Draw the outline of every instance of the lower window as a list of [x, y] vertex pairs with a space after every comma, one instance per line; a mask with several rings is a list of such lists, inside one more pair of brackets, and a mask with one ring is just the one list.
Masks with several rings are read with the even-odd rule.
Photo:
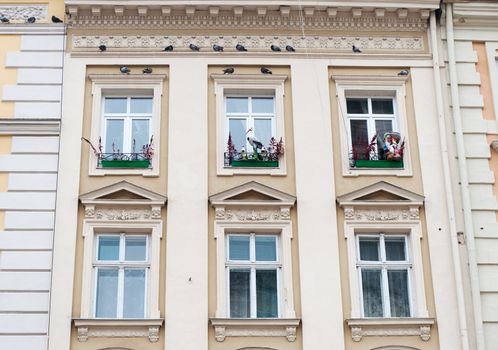
[[279, 277], [281, 265], [278, 250], [278, 240], [276, 235], [258, 235], [253, 234], [228, 234], [228, 251], [226, 265], [228, 276], [229, 302], [229, 318], [279, 318]]
[[357, 235], [357, 267], [361, 289], [362, 308], [364, 317], [412, 317], [411, 304], [410, 277], [411, 263], [408, 254], [407, 235], [396, 235], [379, 234], [375, 235]]
[[146, 318], [147, 289], [150, 264], [148, 250], [148, 236], [142, 235], [117, 234], [111, 235], [103, 234], [98, 236], [96, 254], [94, 261], [95, 287], [95, 306], [94, 310], [96, 318]]

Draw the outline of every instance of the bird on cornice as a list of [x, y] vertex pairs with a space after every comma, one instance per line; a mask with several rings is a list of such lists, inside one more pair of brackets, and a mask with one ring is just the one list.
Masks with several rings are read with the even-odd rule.
[[32, 16], [33, 17], [29, 17], [26, 21], [26, 23], [32, 24], [36, 22], [36, 17]]
[[229, 67], [224, 69], [223, 70], [223, 74], [232, 74], [234, 73], [234, 69], [233, 67]]
[[240, 45], [242, 44], [237, 44], [236, 47], [235, 47], [237, 51], [243, 52], [248, 51], [245, 47], [246, 46]]
[[98, 47], [101, 52], [103, 52], [107, 50], [107, 49], [106, 45], [101, 45]]
[[296, 50], [291, 45], [287, 45], [286, 47], [286, 51], [291, 52], [295, 52]]
[[400, 76], [407, 76], [409, 75], [409, 71], [405, 69], [406, 70], [401, 70], [400, 73], [399, 71], [397, 75]]
[[361, 49], [357, 47], [354, 45], [352, 45], [352, 51], [355, 53], [362, 53]]
[[10, 23], [10, 21], [6, 16], [2, 15], [1, 14], [0, 19], [1, 23], [6, 23], [6, 24]]
[[128, 67], [124, 66], [123, 66], [121, 67], [120, 68], [120, 72], [124, 74], [128, 74], [130, 73], [130, 69]]
[[59, 18], [56, 16], [52, 16], [51, 19], [53, 23], [63, 23], [63, 21]]
[[262, 74], [272, 74], [272, 71], [266, 67], [261, 67], [260, 71], [261, 71]]
[[174, 51], [172, 50], [174, 49], [172, 45], [170, 45], [166, 46], [163, 50], [163, 51], [168, 52]]
[[193, 51], [200, 51], [200, 48], [196, 45], [192, 43], [189, 45], [189, 48]]
[[272, 44], [270, 47], [273, 52], [281, 52], [281, 48], [279, 46]]
[[142, 72], [144, 74], [151, 74], [153, 72], [152, 68], [148, 67], [147, 67], [143, 69]]
[[221, 46], [216, 44], [215, 43], [212, 47], [215, 52], [222, 52], [224, 50], [223, 46]]

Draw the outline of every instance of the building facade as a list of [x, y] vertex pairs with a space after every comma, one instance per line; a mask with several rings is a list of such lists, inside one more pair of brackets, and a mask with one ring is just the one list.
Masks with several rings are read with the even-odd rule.
[[496, 333], [498, 321], [494, 312], [498, 301], [497, 287], [495, 282], [497, 273], [496, 267], [497, 255], [495, 251], [498, 209], [496, 176], [498, 169], [497, 141], [498, 71], [498, 27], [496, 20], [498, 13], [498, 3], [489, 1], [445, 1], [445, 16], [441, 22], [442, 43], [445, 47], [447, 66], [446, 80], [448, 104], [454, 130], [455, 151], [458, 161], [454, 163], [460, 193], [458, 206], [463, 214], [462, 230], [465, 234], [462, 255], [463, 259], [468, 265], [467, 275], [469, 314], [473, 320], [472, 327], [476, 332], [476, 349], [493, 349], [498, 347], [498, 339]]
[[474, 312], [467, 311], [469, 296], [459, 243], [458, 198], [450, 181], [454, 168], [446, 103], [444, 56], [436, 20], [439, 1], [237, 1], [158, 1], [65, 0], [67, 35], [65, 44], [61, 130], [48, 349], [208, 349], [213, 350], [308, 349], [388, 350], [471, 349], [474, 345]]
[[17, 0], [13, 1], [0, 1], [0, 222], [0, 349], [46, 349], [48, 343], [49, 303], [51, 279], [59, 144], [59, 133], [61, 116], [62, 72], [65, 26], [59, 23], [52, 23], [51, 16], [64, 17], [64, 4], [62, 0], [36, 0], [30, 1]]

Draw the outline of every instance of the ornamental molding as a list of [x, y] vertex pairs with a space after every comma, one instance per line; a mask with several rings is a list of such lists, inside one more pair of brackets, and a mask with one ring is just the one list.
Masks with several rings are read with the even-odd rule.
[[33, 119], [35, 118], [28, 119], [0, 118], [0, 135], [32, 136], [36, 136], [59, 135], [60, 131], [60, 119]]
[[[373, 52], [391, 52], [395, 50], [397, 54], [401, 52], [420, 53], [426, 53], [426, 46], [423, 38], [425, 34], [421, 34], [385, 36], [367, 35], [339, 35], [335, 36], [327, 35], [318, 35], [308, 36], [296, 35], [292, 36], [284, 35], [249, 36], [245, 35], [191, 36], [141, 36], [133, 35], [129, 36], [117, 35], [109, 36], [105, 35], [99, 36], [73, 35], [72, 40], [73, 52], [95, 52], [100, 45], [104, 45], [108, 48], [102, 55], [114, 52], [129, 51], [146, 51], [159, 52], [165, 47], [170, 45], [174, 46], [174, 51], [166, 54], [171, 54], [191, 52], [188, 46], [192, 43], [200, 47], [201, 52], [219, 54], [211, 51], [214, 44], [224, 46], [224, 53], [250, 54], [257, 53], [268, 53], [272, 44], [278, 45], [284, 49], [283, 53], [270, 53], [276, 55], [280, 54], [289, 55], [285, 51], [287, 44], [297, 49], [292, 55], [298, 54], [339, 52], [350, 53], [352, 45], [360, 47], [364, 53]], [[238, 44], [244, 45], [247, 49], [248, 53], [238, 53], [234, 47]]]
[[431, 328], [434, 323], [434, 319], [428, 318], [409, 318], [405, 319], [351, 319], [346, 321], [351, 331], [352, 340], [355, 342], [360, 342], [364, 336], [377, 336], [381, 337], [390, 336], [419, 336], [422, 341], [426, 342], [430, 340], [431, 336]]
[[289, 207], [282, 207], [279, 209], [226, 209], [223, 207], [215, 207], [215, 218], [217, 221], [232, 222], [249, 222], [272, 221], [288, 221], [291, 219]]
[[78, 338], [79, 342], [86, 342], [91, 337], [147, 337], [151, 343], [155, 343], [159, 341], [159, 330], [163, 323], [163, 319], [143, 320], [108, 320], [86, 319], [75, 319], [74, 323], [77, 329]]
[[395, 221], [420, 220], [420, 211], [418, 207], [410, 207], [407, 209], [392, 208], [372, 209], [356, 209], [351, 206], [347, 206], [349, 207], [344, 207], [344, 212], [345, 220], [352, 221], [381, 221], [379, 222]]
[[294, 342], [297, 337], [297, 328], [300, 322], [300, 319], [211, 319], [211, 323], [214, 328], [215, 338], [219, 342], [223, 342], [228, 337], [285, 337], [290, 342]]
[[19, 22], [24, 23], [30, 17], [35, 17], [37, 21], [43, 21], [47, 20], [48, 10], [48, 5], [21, 5], [7, 4], [5, 5], [0, 5], [0, 14], [8, 18], [12, 23]]

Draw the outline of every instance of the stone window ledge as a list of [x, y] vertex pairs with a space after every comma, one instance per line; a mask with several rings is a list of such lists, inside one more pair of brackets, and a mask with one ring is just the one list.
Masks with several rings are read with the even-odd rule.
[[161, 319], [74, 319], [73, 321], [78, 333], [78, 339], [81, 343], [87, 341], [89, 337], [148, 337], [150, 342], [155, 344], [159, 339], [159, 330], [165, 320]]
[[429, 341], [431, 336], [431, 328], [434, 324], [434, 318], [370, 318], [368, 319], [350, 319], [346, 320], [347, 325], [350, 327], [353, 341], [357, 342], [361, 341], [363, 336], [420, 336], [421, 340], [425, 341]]
[[215, 337], [218, 342], [223, 342], [226, 337], [286, 337], [289, 342], [294, 342], [296, 339], [297, 328], [300, 322], [300, 319], [240, 319], [214, 318], [210, 320], [215, 332]]

